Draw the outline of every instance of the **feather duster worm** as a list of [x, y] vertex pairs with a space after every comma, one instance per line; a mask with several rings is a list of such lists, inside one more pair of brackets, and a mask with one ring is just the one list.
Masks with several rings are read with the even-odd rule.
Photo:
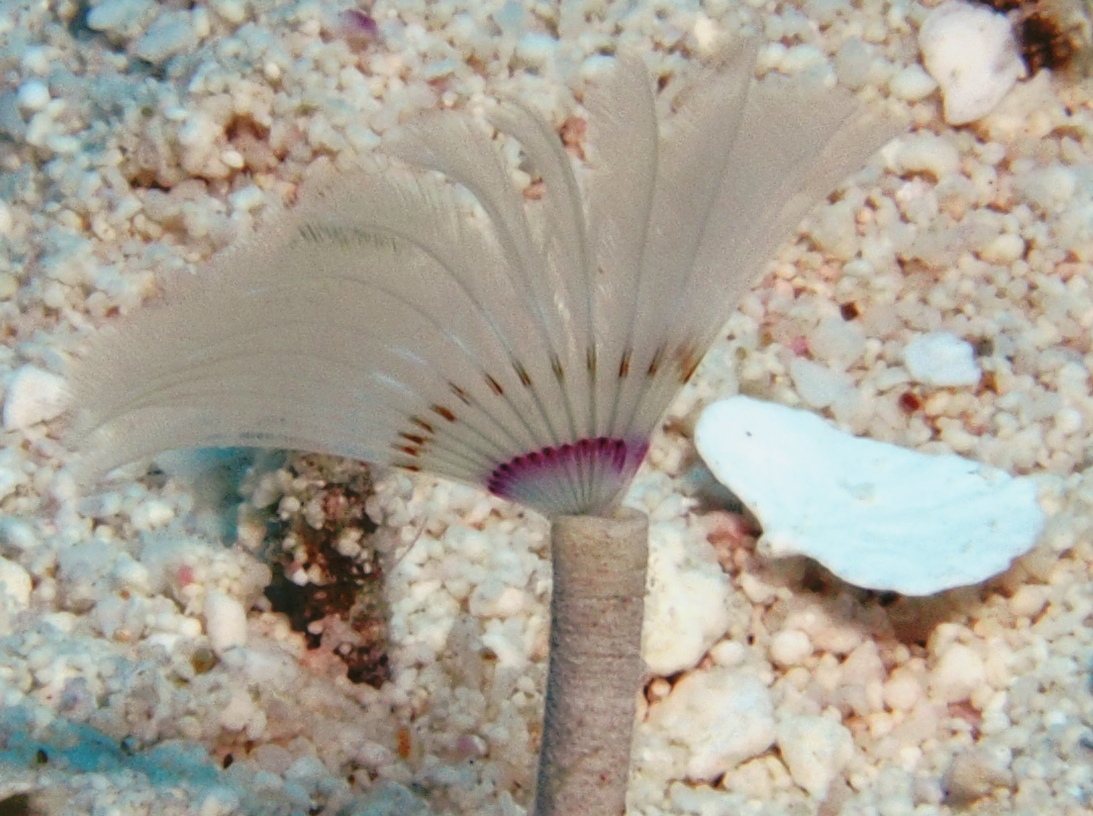
[[849, 93], [809, 91], [787, 82], [753, 82], [755, 50], [746, 45], [682, 101], [660, 134], [652, 88], [642, 63], [628, 58], [585, 97], [589, 114], [588, 165], [580, 180], [553, 129], [517, 102], [500, 103], [490, 119], [495, 128], [522, 145], [528, 169], [544, 183], [540, 201], [525, 203], [497, 147], [470, 116], [451, 113], [424, 116], [373, 167], [317, 185], [291, 214], [170, 293], [166, 304], [96, 337], [75, 372], [78, 435], [85, 473], [96, 473], [170, 447], [274, 446], [345, 455], [474, 483], [553, 517], [550, 661], [535, 816], [602, 816], [624, 812], [636, 691], [644, 670], [640, 655], [647, 521], [633, 510], [615, 514], [660, 418], [745, 289], [809, 207], [893, 134], [893, 126], [865, 113]]
[[[746, 45], [681, 101], [661, 138], [650, 80], [641, 62], [629, 57], [587, 94], [589, 165], [581, 181], [549, 124], [515, 101], [500, 103], [490, 118], [493, 127], [521, 143], [531, 173], [544, 181], [541, 201], [528, 203], [514, 185], [497, 146], [470, 115], [439, 113], [422, 117], [373, 166], [313, 185], [296, 208], [256, 237], [223, 254], [202, 274], [169, 288], [165, 303], [96, 336], [74, 372], [77, 440], [86, 474], [100, 472], [172, 447], [267, 446], [336, 454], [435, 473], [481, 486], [549, 515], [610, 512], [616, 506], [641, 462], [656, 424], [768, 257], [813, 204], [891, 135], [891, 127], [865, 112], [849, 93], [807, 91], [789, 82], [753, 82], [754, 49]], [[476, 201], [476, 214], [464, 205], [467, 190]]]

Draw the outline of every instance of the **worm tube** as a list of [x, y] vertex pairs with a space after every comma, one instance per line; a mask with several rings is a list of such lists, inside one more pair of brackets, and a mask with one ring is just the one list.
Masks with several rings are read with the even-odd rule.
[[550, 652], [542, 744], [534, 811], [535, 816], [620, 816], [624, 814], [637, 692], [646, 669], [640, 653], [646, 579], [648, 522], [644, 514], [626, 508], [611, 518], [591, 516], [563, 516], [554, 519], [552, 529], [553, 590], [552, 594]]

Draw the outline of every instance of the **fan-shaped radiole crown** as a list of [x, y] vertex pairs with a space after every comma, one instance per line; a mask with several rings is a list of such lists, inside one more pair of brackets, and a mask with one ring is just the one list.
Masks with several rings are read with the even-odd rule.
[[[496, 137], [468, 113], [425, 114], [360, 170], [322, 178], [302, 193], [298, 207], [170, 293], [165, 302], [96, 335], [74, 370], [75, 440], [87, 471], [101, 471], [169, 448], [258, 444], [336, 453], [473, 482], [549, 515], [609, 512], [636, 473], [658, 421], [768, 254], [816, 200], [893, 133], [893, 127], [865, 115], [851, 95], [753, 82], [755, 47], [745, 43], [684, 98], [661, 132], [652, 85], [640, 59], [625, 57], [584, 95], [589, 121], [588, 166], [576, 167], [551, 126], [519, 103], [501, 102], [488, 118]], [[529, 202], [516, 185], [496, 138], [519, 141], [528, 170], [543, 183], [541, 199]]]

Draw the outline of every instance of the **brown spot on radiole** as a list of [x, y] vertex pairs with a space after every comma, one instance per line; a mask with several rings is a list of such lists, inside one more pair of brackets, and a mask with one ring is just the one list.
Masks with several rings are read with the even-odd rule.
[[629, 376], [632, 350], [628, 347], [623, 354], [619, 364], [618, 375], [620, 379]]
[[513, 359], [513, 366], [521, 382], [525, 387], [529, 387], [532, 385], [532, 381], [527, 371], [519, 361]]
[[449, 382], [449, 386], [453, 393], [466, 405], [471, 405], [471, 401], [467, 391], [454, 383]]
[[646, 373], [647, 377], [654, 377], [658, 373], [664, 352], [664, 347], [662, 344], [656, 351], [650, 363]]
[[456, 422], [456, 415], [451, 410], [444, 406], [436, 404], [433, 404], [429, 409], [450, 422]]
[[551, 364], [552, 370], [556, 378], [559, 382], [563, 382], [565, 378], [564, 368], [560, 360], [557, 356], [552, 354], [551, 357]]

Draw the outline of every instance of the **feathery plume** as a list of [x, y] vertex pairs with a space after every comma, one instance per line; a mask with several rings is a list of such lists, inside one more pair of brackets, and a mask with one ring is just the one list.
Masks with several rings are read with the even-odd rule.
[[95, 336], [74, 374], [78, 445], [86, 472], [97, 473], [169, 448], [235, 446], [284, 447], [349, 456], [474, 483], [547, 514], [606, 514], [616, 507], [645, 454], [653, 430], [737, 301], [805, 212], [894, 133], [891, 124], [867, 113], [849, 92], [808, 90], [789, 81], [753, 81], [755, 48], [745, 44], [680, 102], [659, 133], [654, 93], [641, 60], [625, 56], [586, 96], [589, 124], [586, 167], [578, 173], [551, 126], [516, 101], [501, 102], [489, 119], [494, 129], [520, 143], [531, 174], [543, 180], [541, 200], [525, 202], [495, 141], [469, 113], [433, 113], [414, 121], [400, 140], [358, 172], [328, 179], [303, 192], [299, 205], [253, 239], [221, 255], [201, 274], [171, 287], [164, 303]]

